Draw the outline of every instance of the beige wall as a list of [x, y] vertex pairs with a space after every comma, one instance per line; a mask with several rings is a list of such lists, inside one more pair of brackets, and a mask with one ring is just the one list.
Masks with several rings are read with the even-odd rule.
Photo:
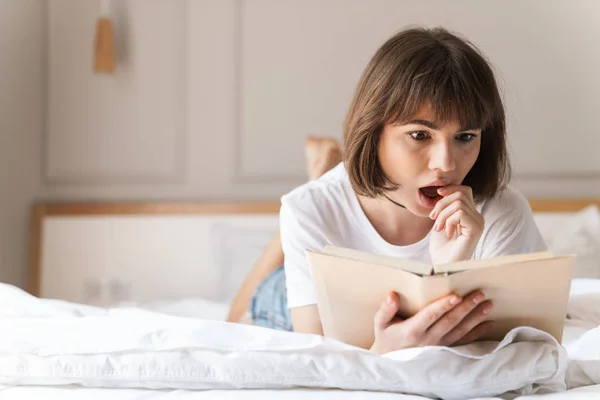
[[40, 188], [41, 154], [40, 150], [43, 127], [43, 47], [43, 2], [36, 0], [19, 1], [11, 0], [0, 0], [0, 251], [0, 281], [21, 284], [24, 278], [26, 256], [28, 205], [34, 199]]
[[118, 40], [118, 74], [104, 78], [91, 73], [92, 39], [100, 2], [75, 0], [3, 0], [0, 79], [15, 92], [0, 99], [2, 172], [0, 176], [4, 205], [0, 214], [1, 281], [24, 283], [27, 207], [33, 199], [77, 200], [182, 199], [274, 199], [304, 180], [302, 141], [308, 133], [340, 137], [340, 125], [358, 76], [375, 48], [395, 31], [409, 24], [442, 25], [460, 31], [483, 49], [495, 66], [507, 101], [511, 147], [516, 171], [515, 184], [529, 196], [600, 196], [600, 159], [596, 155], [600, 139], [595, 130], [599, 112], [600, 28], [596, 22], [600, 4], [595, 1], [530, 0], [492, 1], [463, 0], [447, 1], [353, 0], [114, 0], [112, 8]]

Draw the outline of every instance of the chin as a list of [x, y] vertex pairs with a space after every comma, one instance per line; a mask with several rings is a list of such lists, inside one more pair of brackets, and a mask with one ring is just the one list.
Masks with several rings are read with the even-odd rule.
[[420, 217], [426, 217], [428, 218], [431, 212], [431, 209], [427, 209], [427, 208], [419, 204], [415, 204], [415, 205], [411, 207], [407, 207], [407, 210], [411, 212], [413, 214]]
[[420, 193], [411, 205], [407, 208], [414, 214], [421, 217], [425, 217], [429, 218], [430, 213], [435, 207], [437, 203], [443, 197], [439, 196], [436, 198], [427, 198]]

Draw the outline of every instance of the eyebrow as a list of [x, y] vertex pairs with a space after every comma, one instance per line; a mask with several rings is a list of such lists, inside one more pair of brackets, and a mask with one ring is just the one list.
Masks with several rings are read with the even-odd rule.
[[[425, 126], [431, 129], [438, 130], [441, 128], [435, 123], [427, 120], [418, 119], [414, 119], [416, 120], [412, 120], [407, 124], [417, 124]], [[476, 130], [479, 128], [468, 128], [470, 129], [464, 128], [462, 128], [458, 130], [458, 132], [462, 132]]]
[[417, 124], [425, 126], [431, 129], [438, 130], [439, 130], [439, 126], [433, 122], [426, 120], [417, 119], [409, 121], [409, 124]]

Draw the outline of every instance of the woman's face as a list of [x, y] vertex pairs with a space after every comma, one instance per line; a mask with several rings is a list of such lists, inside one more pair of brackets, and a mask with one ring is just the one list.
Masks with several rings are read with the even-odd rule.
[[452, 184], [460, 185], [473, 166], [479, 154], [481, 141], [481, 130], [476, 127], [461, 127], [457, 120], [441, 125], [435, 119], [434, 113], [423, 107], [412, 120], [405, 124], [389, 124], [385, 126], [380, 138], [378, 154], [380, 164], [384, 172], [392, 182], [400, 186], [397, 190], [387, 193], [388, 197], [404, 206], [415, 215], [427, 217], [440, 198], [436, 191], [438, 187]]

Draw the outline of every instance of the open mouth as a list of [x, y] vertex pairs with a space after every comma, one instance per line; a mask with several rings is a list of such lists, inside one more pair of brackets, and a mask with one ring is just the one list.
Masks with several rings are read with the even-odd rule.
[[420, 199], [422, 205], [428, 208], [433, 208], [436, 204], [442, 197], [442, 196], [438, 194], [437, 190], [443, 186], [429, 186], [427, 187], [423, 187], [419, 189]]
[[433, 199], [438, 198], [436, 197], [441, 197], [438, 193], [438, 189], [442, 187], [443, 186], [427, 186], [429, 187], [424, 187], [419, 189], [422, 194], [428, 198]]

